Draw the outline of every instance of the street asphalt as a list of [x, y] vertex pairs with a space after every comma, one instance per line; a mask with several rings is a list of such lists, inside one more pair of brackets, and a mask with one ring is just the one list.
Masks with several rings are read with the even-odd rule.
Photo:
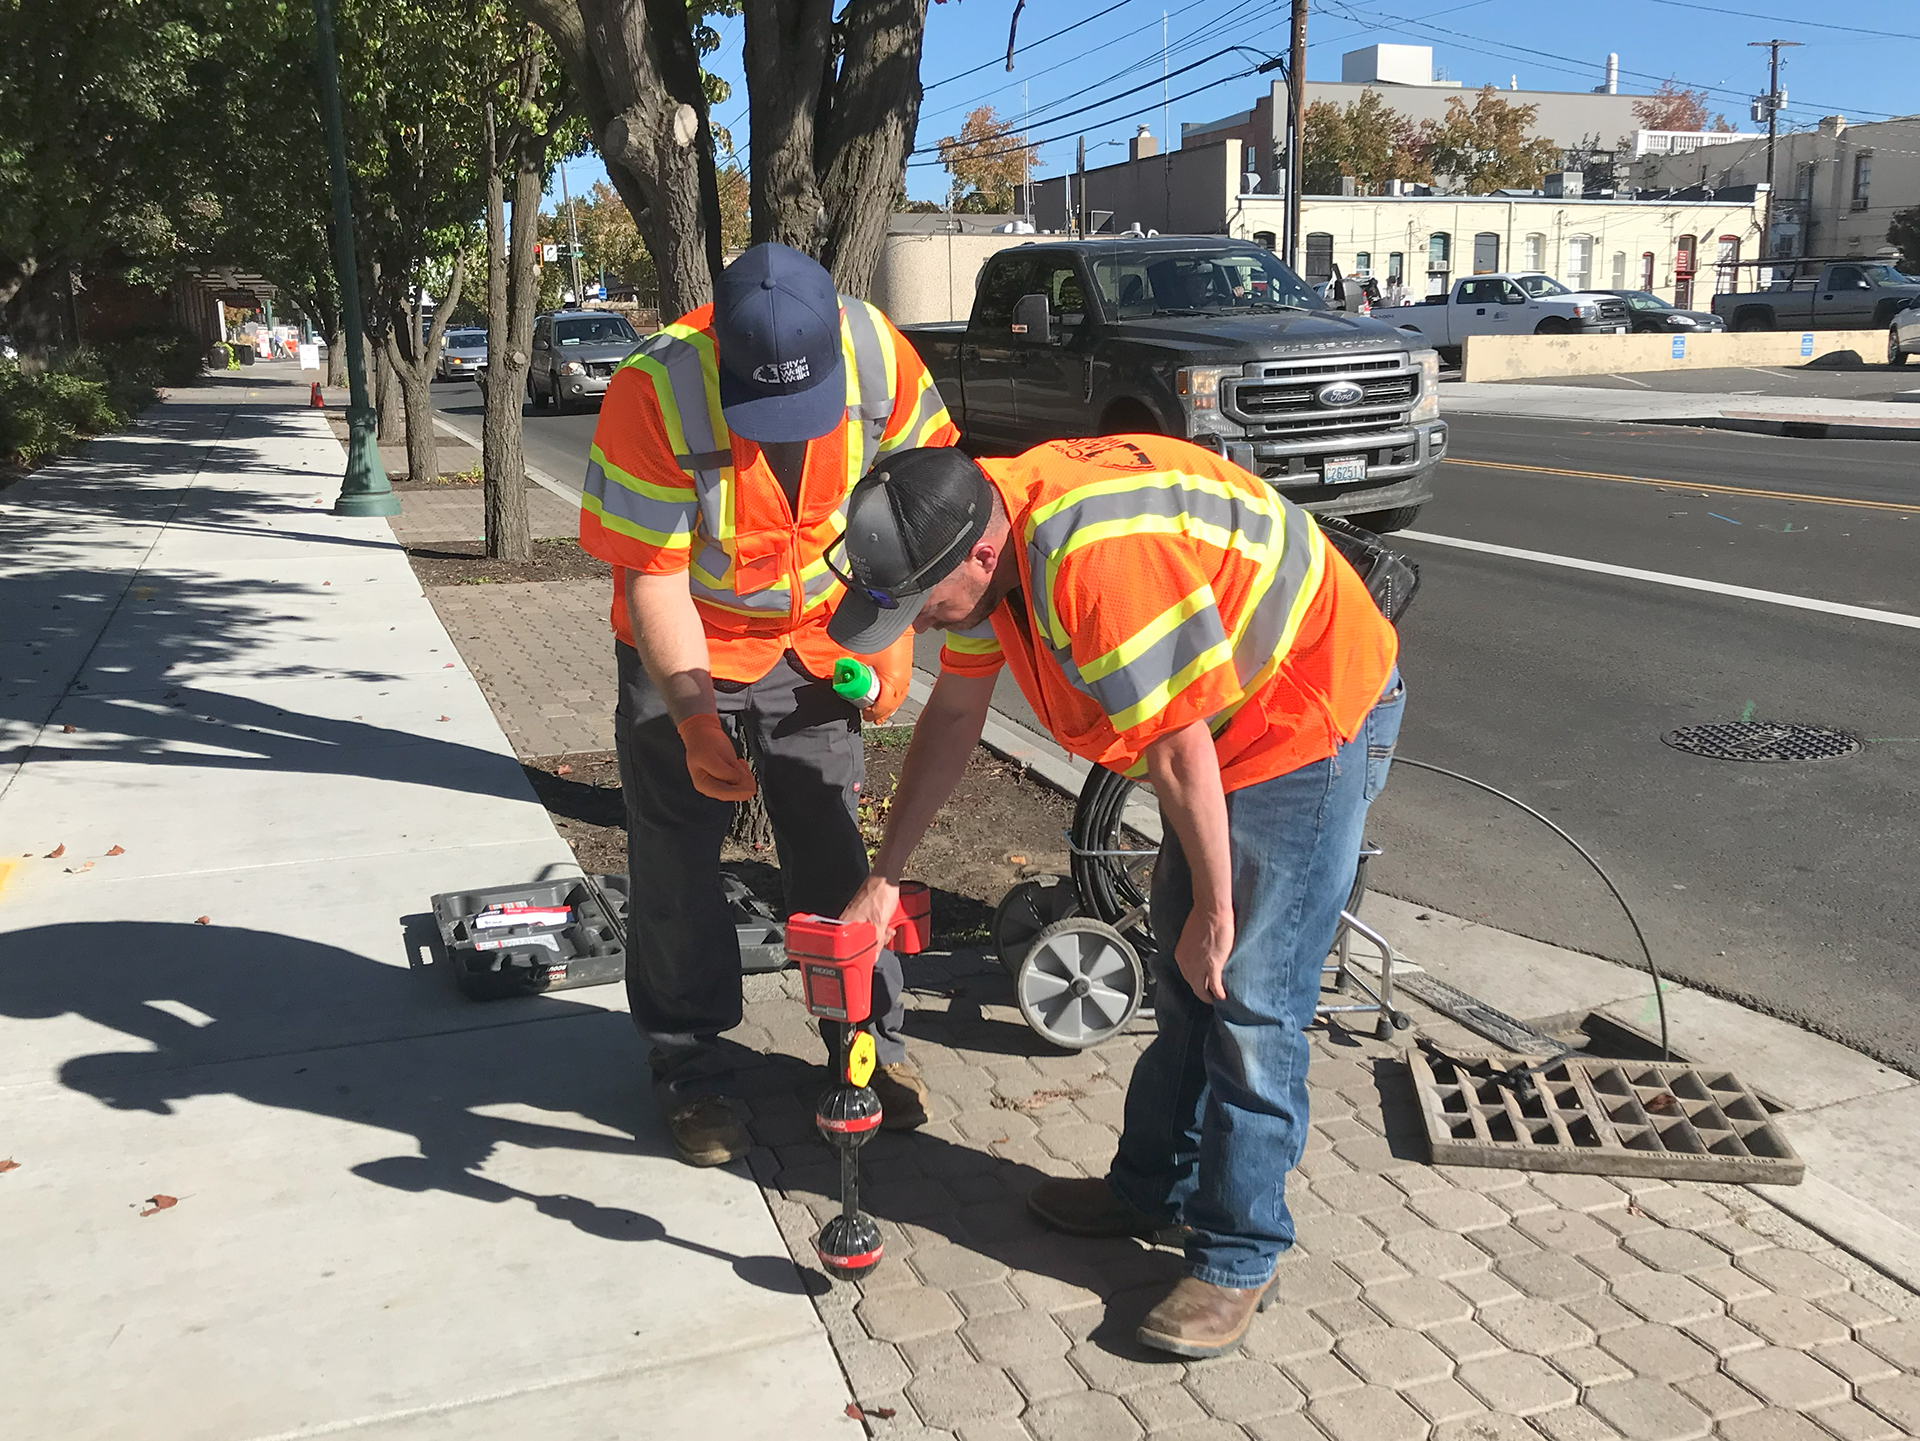
[[[1594, 851], [1627, 896], [1667, 974], [1805, 1025], [1917, 1075], [1920, 1067], [1920, 686], [1920, 633], [1909, 627], [1406, 538], [1423, 571], [1423, 587], [1401, 633], [1410, 696], [1400, 754], [1463, 772], [1535, 805]], [[1685, 428], [1455, 416], [1451, 459], [1415, 532], [1920, 618], [1920, 454], [1911, 443], [1791, 440]], [[1400, 767], [1369, 828], [1387, 852], [1370, 875], [1376, 887], [1425, 905], [1561, 945], [1638, 963], [1638, 947], [1617, 906], [1575, 853], [1537, 821], [1454, 780]], [[1744, 719], [1837, 726], [1864, 740], [1858, 754], [1821, 762], [1773, 764], [1700, 760], [1661, 742], [1677, 726]], [[527, 460], [571, 483], [582, 471], [596, 416], [527, 412]], [[473, 386], [436, 385], [436, 404], [472, 422], [480, 412]], [[1008, 715], [1031, 722], [1016, 693], [1001, 698]]]

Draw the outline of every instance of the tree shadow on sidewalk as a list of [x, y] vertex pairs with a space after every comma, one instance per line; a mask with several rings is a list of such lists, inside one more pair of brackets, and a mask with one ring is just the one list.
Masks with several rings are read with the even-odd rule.
[[[60, 1083], [113, 1109], [170, 1116], [177, 1105], [203, 1096], [232, 1095], [255, 1104], [393, 1132], [418, 1149], [351, 1168], [366, 1182], [409, 1192], [437, 1191], [495, 1205], [515, 1202], [605, 1241], [664, 1243], [724, 1262], [752, 1286], [792, 1294], [818, 1288], [784, 1256], [736, 1256], [689, 1236], [673, 1235], [652, 1215], [579, 1196], [526, 1191], [480, 1173], [501, 1146], [671, 1157], [653, 1111], [643, 1052], [626, 1014], [553, 997], [530, 997], [475, 1007], [431, 969], [408, 971], [317, 942], [242, 928], [151, 923], [75, 923], [0, 934], [0, 1015], [24, 1022], [80, 1017], [146, 1047], [71, 1056], [58, 1067]], [[555, 1119], [529, 1120], [481, 1113], [493, 1107], [531, 1108]]]

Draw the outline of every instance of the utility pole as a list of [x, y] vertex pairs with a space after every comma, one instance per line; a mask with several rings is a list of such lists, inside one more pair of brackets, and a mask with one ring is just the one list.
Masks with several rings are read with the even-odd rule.
[[1773, 39], [1763, 42], [1749, 42], [1749, 48], [1769, 48], [1769, 93], [1754, 102], [1754, 118], [1758, 118], [1759, 111], [1764, 107], [1767, 124], [1766, 175], [1768, 193], [1764, 216], [1761, 259], [1771, 259], [1774, 247], [1775, 183], [1775, 154], [1778, 112], [1784, 105], [1785, 97], [1779, 87], [1779, 52], [1781, 48], [1798, 48], [1801, 42]]
[[1285, 241], [1284, 262], [1297, 272], [1299, 268], [1301, 209], [1301, 190], [1303, 178], [1303, 124], [1308, 0], [1292, 0], [1291, 41], [1288, 70], [1289, 92], [1289, 120]]
[[574, 209], [569, 195], [566, 168], [563, 162], [560, 167], [563, 193], [563, 202], [567, 211], [568, 224], [570, 273], [575, 307], [580, 308], [585, 304], [581, 283], [579, 265], [579, 247]]
[[382, 465], [375, 436], [376, 416], [368, 398], [364, 351], [365, 315], [360, 304], [348, 170], [330, 0], [313, 0], [316, 25], [318, 82], [329, 155], [334, 225], [334, 266], [343, 309], [339, 340], [345, 346], [350, 392], [348, 411], [349, 439], [343, 487], [333, 509], [336, 514], [355, 516], [392, 516], [402, 511]]
[[1087, 208], [1085, 146], [1085, 139], [1083, 134], [1078, 140], [1077, 148], [1076, 171], [1078, 182], [1078, 190], [1077, 233], [1083, 237], [1087, 232]]

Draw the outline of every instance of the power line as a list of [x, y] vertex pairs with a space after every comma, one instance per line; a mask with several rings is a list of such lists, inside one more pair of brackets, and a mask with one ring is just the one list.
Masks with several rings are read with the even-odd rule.
[[[1410, 26], [1448, 37], [1462, 48], [1508, 60], [1515, 54], [1562, 63], [1570, 74], [1591, 75], [1593, 67], [1589, 61], [1462, 32], [1382, 11], [1362, 11], [1342, 0], [1327, 0], [1327, 4], [1356, 22], [1364, 24], [1360, 14], [1373, 14], [1397, 24]], [[1691, 87], [1706, 94], [1745, 99], [1747, 92], [1719, 85], [1698, 84]], [[1675, 78], [1622, 69], [1621, 74], [1659, 84]], [[1477, 41], [1494, 47], [1492, 51], [1481, 50], [1463, 41]], [[1888, 112], [1855, 111], [1859, 113], [1891, 118]], [[1815, 102], [1807, 102], [1809, 115], [1821, 107]], [[1549, 69], [1561, 68], [1548, 64]]]
[[[1153, 83], [1149, 81], [1132, 88], [1048, 118], [1056, 122], [1087, 113], [1151, 88]], [[1244, 48], [1232, 45], [1169, 73], [1183, 74]], [[978, 137], [971, 143], [978, 144], [1007, 137], [1022, 128], [1017, 123], [1000, 126], [996, 131]], [[1023, 139], [1014, 145], [1003, 147], [1003, 151], [1030, 147], [1030, 142]], [[1229, 78], [1237, 78], [1254, 72], [1250, 70]]]
[[[1114, 4], [1062, 29], [1018, 47], [1011, 53], [1021, 54], [1080, 28], [1134, 2], [1134, 0], [1119, 0]], [[923, 94], [983, 70], [990, 69], [1001, 60], [997, 56], [992, 60], [924, 85], [921, 90]]]
[[[1177, 102], [1220, 86], [1258, 73], [1258, 66], [1246, 69], [1199, 86], [1180, 95], [1171, 97], [1168, 103]], [[1021, 141], [989, 154], [998, 154], [1030, 144], [1034, 148], [1071, 137], [1074, 131], [1064, 131], [1059, 134], [1031, 142]], [[1116, 124], [1146, 113], [1157, 107], [1158, 102], [1152, 102], [1126, 114], [1109, 118], [1100, 124]], [[907, 161], [909, 168], [937, 165], [942, 163], [937, 157], [921, 160]], [[1129, 91], [1086, 108], [1098, 108], [1135, 92]], [[1140, 89], [1153, 88], [1149, 84]]]
[[1920, 36], [1809, 20], [1768, 15], [1694, 3], [1690, 0], [1654, 0], [1654, 3], [1718, 14], [1773, 23], [1789, 24], [1870, 36], [1877, 39], [1895, 39], [1920, 40]]

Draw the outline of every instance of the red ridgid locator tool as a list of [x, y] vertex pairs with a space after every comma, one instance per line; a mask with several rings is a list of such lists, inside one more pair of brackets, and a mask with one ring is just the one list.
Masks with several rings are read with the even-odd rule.
[[[800, 966], [807, 1008], [817, 1018], [840, 1023], [833, 1084], [820, 1096], [815, 1121], [824, 1138], [840, 1155], [842, 1212], [828, 1221], [816, 1237], [816, 1253], [830, 1273], [854, 1278], [872, 1269], [881, 1259], [883, 1244], [876, 1222], [859, 1208], [858, 1152], [883, 1121], [882, 1106], [869, 1083], [876, 1063], [876, 1048], [871, 1028], [873, 972], [882, 941], [870, 925], [801, 913], [790, 918], [786, 928], [786, 952]], [[900, 954], [917, 954], [927, 947], [930, 931], [930, 893], [924, 883], [902, 882], [898, 906], [889, 928], [891, 947]]]

